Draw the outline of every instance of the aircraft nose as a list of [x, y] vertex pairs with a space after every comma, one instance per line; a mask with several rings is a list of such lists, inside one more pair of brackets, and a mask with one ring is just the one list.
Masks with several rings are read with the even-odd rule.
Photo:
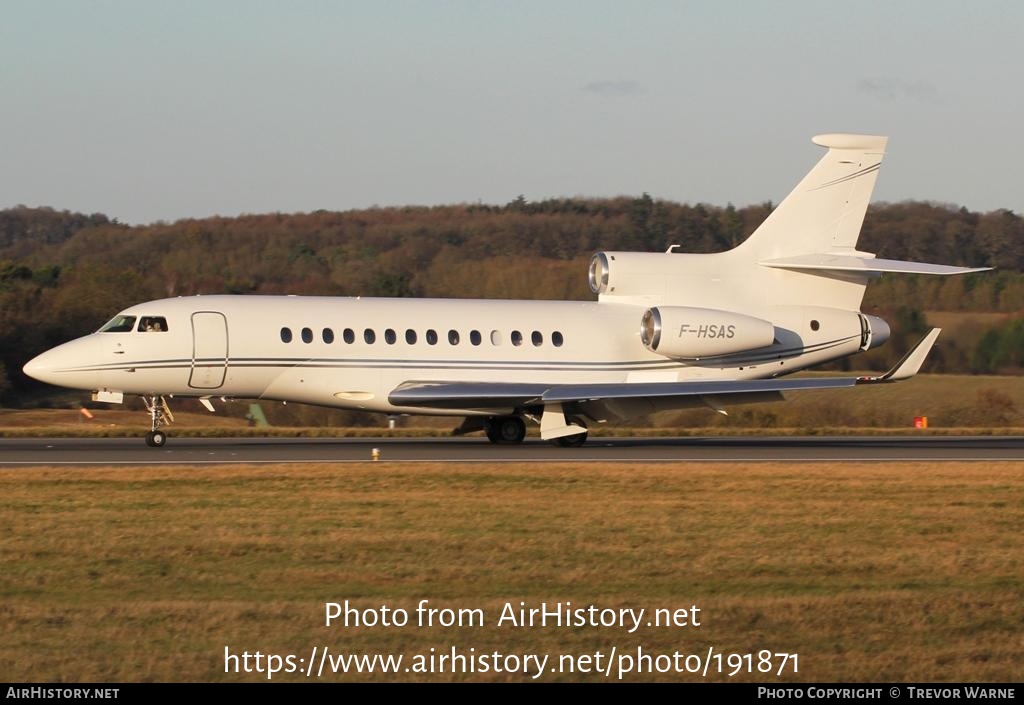
[[50, 382], [50, 374], [54, 368], [54, 360], [53, 349], [36, 356], [25, 364], [22, 369], [26, 375], [40, 381], [46, 382]]
[[44, 352], [27, 362], [22, 369], [26, 375], [44, 383], [71, 388], [90, 389], [95, 387], [96, 373], [81, 368], [93, 362], [96, 341], [87, 336], [64, 344]]

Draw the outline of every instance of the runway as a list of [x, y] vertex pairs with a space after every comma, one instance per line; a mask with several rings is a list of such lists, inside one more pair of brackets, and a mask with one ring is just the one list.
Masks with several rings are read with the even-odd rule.
[[191, 464], [344, 463], [370, 461], [375, 447], [382, 462], [460, 462], [533, 463], [567, 461], [634, 462], [795, 462], [1024, 461], [1024, 436], [866, 437], [837, 436], [833, 437], [752, 437], [592, 438], [582, 448], [561, 448], [533, 438], [519, 445], [494, 445], [481, 438], [396, 439], [392, 438], [287, 439], [283, 438], [172, 438], [160, 449], [148, 448], [141, 438], [62, 438], [0, 439], [0, 467]]

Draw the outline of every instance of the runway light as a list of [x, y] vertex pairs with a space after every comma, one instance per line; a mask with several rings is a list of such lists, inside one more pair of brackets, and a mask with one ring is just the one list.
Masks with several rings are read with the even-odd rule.
[[372, 460], [377, 462], [380, 458], [380, 452], [379, 448], [373, 448], [371, 451]]
[[914, 428], [921, 429], [928, 429], [928, 420], [926, 416], [915, 416], [914, 419]]
[[88, 419], [93, 419], [94, 415], [87, 409], [83, 407], [80, 410], [81, 415]]

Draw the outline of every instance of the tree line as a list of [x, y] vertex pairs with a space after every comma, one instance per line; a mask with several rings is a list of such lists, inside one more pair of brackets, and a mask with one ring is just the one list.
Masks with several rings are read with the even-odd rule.
[[[94, 330], [117, 311], [138, 301], [170, 296], [221, 293], [593, 299], [586, 282], [587, 259], [596, 250], [663, 251], [672, 243], [685, 252], [707, 253], [730, 249], [748, 236], [772, 210], [770, 202], [741, 208], [667, 202], [644, 194], [638, 198], [525, 200], [521, 196], [504, 205], [469, 204], [204, 218], [130, 226], [104, 216], [21, 206], [0, 211], [0, 400], [15, 404], [33, 387], [19, 372], [26, 359], [48, 347]], [[1024, 307], [1024, 218], [1006, 209], [981, 214], [941, 203], [905, 202], [870, 206], [858, 247], [882, 257], [997, 268], [995, 272], [957, 277], [884, 277], [869, 286], [863, 309], [890, 318], [895, 339], [862, 364], [887, 364], [900, 354], [925, 325], [921, 312], [933, 310], [1008, 314], [990, 327], [968, 327], [968, 337], [945, 341], [933, 367], [950, 371], [1011, 372], [1022, 369], [1020, 317]]]

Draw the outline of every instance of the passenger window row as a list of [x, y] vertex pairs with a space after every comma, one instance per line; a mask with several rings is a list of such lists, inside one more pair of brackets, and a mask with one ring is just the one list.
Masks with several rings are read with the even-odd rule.
[[[404, 342], [409, 345], [416, 345], [420, 337], [415, 329], [407, 329], [404, 333]], [[518, 330], [512, 330], [508, 338], [513, 346], [522, 346], [524, 342], [524, 334]], [[357, 332], [350, 328], [345, 328], [340, 335], [345, 344], [354, 344]], [[437, 345], [440, 335], [433, 329], [427, 329], [423, 337], [428, 345]], [[362, 331], [362, 340], [367, 344], [374, 344], [377, 340], [375, 329], [367, 328]], [[393, 346], [399, 337], [395, 329], [387, 328], [383, 334], [384, 342]], [[322, 341], [327, 344], [335, 343], [335, 331], [330, 328], [323, 328], [320, 335]], [[471, 330], [468, 335], [470, 344], [477, 347], [483, 343], [483, 336], [479, 330]], [[300, 340], [308, 344], [314, 341], [314, 332], [311, 328], [305, 327], [299, 331]], [[529, 339], [533, 346], [538, 347], [542, 346], [545, 340], [543, 332], [534, 330]], [[461, 341], [460, 331], [452, 329], [447, 332], [448, 345], [457, 346]], [[502, 331], [492, 330], [489, 335], [489, 340], [492, 346], [499, 346], [503, 344]], [[550, 343], [555, 347], [561, 347], [565, 341], [561, 332], [555, 331], [550, 334]], [[293, 341], [292, 328], [282, 327], [280, 331], [281, 342], [289, 343]]]

